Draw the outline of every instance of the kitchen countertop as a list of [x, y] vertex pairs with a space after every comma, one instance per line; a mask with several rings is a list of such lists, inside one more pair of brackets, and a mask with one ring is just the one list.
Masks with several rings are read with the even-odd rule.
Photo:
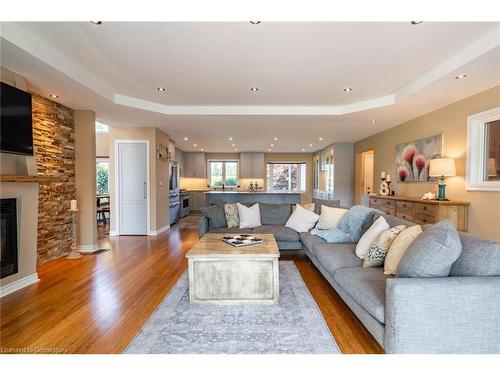
[[207, 193], [205, 194], [279, 194], [277, 195], [282, 194], [280, 195], [287, 194], [285, 195], [292, 194], [301, 194], [301, 192], [285, 191], [261, 191], [255, 192], [236, 190], [230, 191], [232, 190], [210, 190], [205, 192]]

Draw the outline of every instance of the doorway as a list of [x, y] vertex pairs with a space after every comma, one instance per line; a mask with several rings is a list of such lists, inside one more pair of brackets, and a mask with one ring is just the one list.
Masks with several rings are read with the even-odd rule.
[[360, 204], [364, 205], [368, 205], [369, 201], [369, 195], [374, 193], [374, 181], [373, 177], [374, 169], [374, 150], [367, 150], [359, 154], [360, 158], [359, 185], [358, 189], [360, 196]]
[[115, 142], [116, 168], [116, 187], [117, 209], [116, 228], [119, 235], [148, 235], [150, 226], [149, 219], [150, 208], [149, 197], [149, 141], [145, 140], [137, 141], [136, 140], [130, 141], [120, 140]]

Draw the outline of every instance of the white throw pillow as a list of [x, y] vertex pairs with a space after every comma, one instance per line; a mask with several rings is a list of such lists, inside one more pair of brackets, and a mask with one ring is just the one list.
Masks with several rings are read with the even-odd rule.
[[321, 214], [318, 222], [316, 226], [317, 229], [325, 230], [330, 229], [338, 228], [338, 225], [341, 219], [345, 214], [348, 210], [348, 209], [329, 207], [321, 204]]
[[238, 214], [240, 220], [239, 224], [239, 228], [253, 228], [261, 226], [260, 208], [258, 203], [250, 207], [247, 207], [237, 202]]
[[408, 228], [402, 231], [393, 241], [390, 246], [385, 259], [384, 268], [384, 274], [389, 275], [395, 274], [397, 268], [403, 256], [408, 248], [418, 235], [419, 235], [423, 232], [419, 224]]
[[[315, 203], [305, 203], [307, 204], [303, 204], [302, 207], [310, 211], [314, 212], [315, 210]], [[292, 212], [295, 211], [296, 207], [295, 203], [293, 206], [292, 204]]]
[[307, 232], [314, 227], [320, 216], [313, 212], [304, 208], [301, 205], [297, 204], [295, 209], [284, 226], [288, 227], [298, 232]]
[[360, 239], [356, 246], [356, 254], [359, 258], [364, 259], [368, 252], [370, 245], [379, 237], [381, 233], [390, 228], [384, 217], [380, 216], [372, 225], [363, 235]]

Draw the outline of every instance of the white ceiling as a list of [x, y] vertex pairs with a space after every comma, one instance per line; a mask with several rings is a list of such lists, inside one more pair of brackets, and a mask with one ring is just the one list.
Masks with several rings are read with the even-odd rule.
[[[137, 23], [104, 22], [100, 27], [89, 22], [46, 23], [1, 23], [1, 65], [29, 78], [31, 90], [41, 94], [58, 93], [61, 103], [76, 109], [94, 109], [99, 120], [112, 126], [156, 126], [171, 135], [182, 150], [195, 150], [194, 143], [208, 151], [233, 151], [233, 142], [239, 150], [267, 151], [271, 142], [275, 152], [313, 151], [333, 142], [353, 142], [453, 102], [500, 84], [500, 23], [423, 23], [413, 27], [409, 22], [393, 23], [263, 23], [257, 26], [246, 23]], [[459, 73], [467, 73], [467, 78], [460, 80], [453, 79]], [[258, 93], [251, 93], [250, 87], [259, 87]], [[166, 87], [166, 92], [158, 92], [158, 86]], [[345, 94], [344, 87], [351, 87], [353, 91]]]

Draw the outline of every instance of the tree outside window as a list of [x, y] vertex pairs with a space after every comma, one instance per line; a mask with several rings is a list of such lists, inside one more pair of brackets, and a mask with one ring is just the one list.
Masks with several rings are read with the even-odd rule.
[[305, 163], [268, 163], [267, 166], [268, 187], [274, 191], [305, 191], [306, 189], [305, 183], [306, 169]]
[[109, 176], [109, 161], [106, 159], [97, 159], [96, 164], [96, 189], [97, 195], [105, 195], [109, 194], [108, 184]]
[[238, 161], [209, 161], [209, 171], [210, 173], [209, 178], [210, 186], [218, 187], [224, 185], [228, 187], [236, 187], [238, 183]]

